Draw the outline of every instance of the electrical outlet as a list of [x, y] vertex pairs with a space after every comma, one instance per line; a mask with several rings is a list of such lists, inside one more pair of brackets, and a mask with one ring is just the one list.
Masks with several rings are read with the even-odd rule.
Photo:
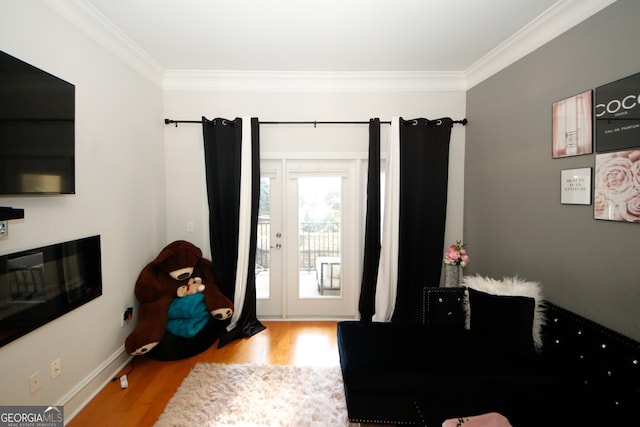
[[30, 394], [35, 394], [41, 388], [40, 371], [37, 371], [29, 377], [29, 386]]
[[133, 307], [127, 307], [121, 316], [121, 327], [124, 327], [133, 317]]
[[0, 221], [0, 237], [4, 237], [8, 235], [8, 221]]
[[61, 370], [61, 360], [57, 359], [50, 363], [50, 371], [51, 379], [55, 379], [56, 378], [62, 373]]

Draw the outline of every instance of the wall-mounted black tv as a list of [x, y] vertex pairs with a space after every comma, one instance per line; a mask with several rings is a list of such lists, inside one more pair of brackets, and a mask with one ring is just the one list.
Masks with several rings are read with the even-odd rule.
[[0, 196], [19, 195], [60, 194], [75, 194], [75, 85], [61, 79], [0, 50]]

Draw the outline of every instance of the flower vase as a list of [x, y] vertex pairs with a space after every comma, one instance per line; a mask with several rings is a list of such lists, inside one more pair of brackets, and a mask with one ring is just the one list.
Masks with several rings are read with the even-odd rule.
[[462, 267], [457, 265], [444, 264], [444, 272], [443, 287], [456, 287], [460, 285], [462, 278]]

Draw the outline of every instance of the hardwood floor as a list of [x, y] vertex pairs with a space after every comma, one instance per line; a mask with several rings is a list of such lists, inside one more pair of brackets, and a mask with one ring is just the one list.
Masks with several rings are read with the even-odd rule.
[[[221, 363], [251, 363], [272, 365], [325, 366], [338, 366], [339, 362], [335, 321], [294, 322], [290, 321], [262, 321], [267, 329], [250, 338], [233, 341], [219, 350], [216, 343], [205, 352], [187, 359], [176, 361], [157, 361], [143, 356], [136, 358], [132, 371], [127, 375], [129, 385], [128, 389], [121, 389], [119, 381], [111, 382], [78, 414], [68, 423], [68, 427], [103, 426], [124, 427], [128, 426], [137, 427], [152, 426], [160, 415], [180, 384], [195, 364], [200, 362]], [[127, 365], [119, 375], [128, 372], [131, 365]]]

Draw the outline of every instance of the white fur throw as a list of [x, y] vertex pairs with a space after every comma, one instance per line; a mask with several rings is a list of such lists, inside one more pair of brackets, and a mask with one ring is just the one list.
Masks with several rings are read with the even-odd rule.
[[[527, 281], [521, 279], [517, 277], [508, 277], [498, 280], [478, 275], [474, 276], [464, 276], [461, 285], [483, 292], [494, 295], [513, 296], [523, 296], [535, 299], [535, 307], [532, 331], [532, 336], [535, 348], [538, 352], [542, 347], [541, 329], [546, 320], [543, 305], [542, 307], [543, 295], [540, 283]], [[465, 325], [468, 330], [470, 326], [470, 313], [472, 309], [469, 305], [468, 293], [465, 292], [464, 306], [466, 315], [466, 321]]]

